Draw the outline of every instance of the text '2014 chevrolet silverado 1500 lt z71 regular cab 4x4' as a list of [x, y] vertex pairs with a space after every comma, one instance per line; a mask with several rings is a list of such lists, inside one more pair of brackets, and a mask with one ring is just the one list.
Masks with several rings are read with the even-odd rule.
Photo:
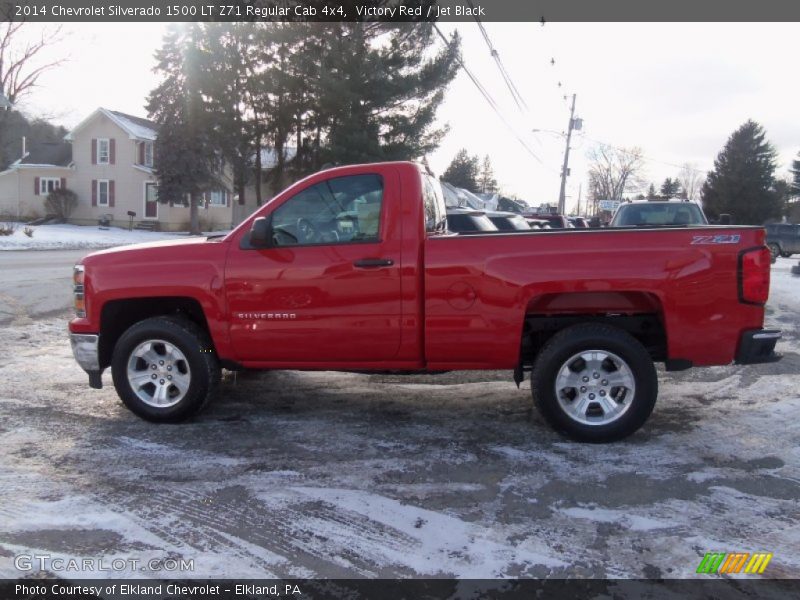
[[282, 192], [226, 236], [123, 247], [89, 254], [75, 269], [76, 316], [69, 325], [75, 358], [89, 375], [91, 387], [101, 387], [101, 372], [110, 365], [117, 394], [134, 413], [148, 420], [175, 423], [198, 412], [217, 388], [221, 368], [422, 372], [509, 369], [518, 383], [530, 369], [533, 400], [551, 425], [577, 440], [612, 441], [635, 432], [651, 414], [657, 395], [656, 361], [670, 370], [699, 366], [772, 361], [779, 332], [762, 330], [769, 285], [770, 258], [761, 227], [717, 227], [499, 231], [462, 236], [447, 232], [445, 207], [439, 183], [412, 163], [399, 162], [341, 167], [314, 174]]

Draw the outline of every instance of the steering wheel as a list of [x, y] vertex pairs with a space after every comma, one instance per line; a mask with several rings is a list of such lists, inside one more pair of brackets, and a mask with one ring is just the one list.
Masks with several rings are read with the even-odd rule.
[[296, 229], [298, 236], [300, 242], [314, 242], [319, 238], [320, 232], [310, 220], [306, 218], [298, 218], [296, 225]]

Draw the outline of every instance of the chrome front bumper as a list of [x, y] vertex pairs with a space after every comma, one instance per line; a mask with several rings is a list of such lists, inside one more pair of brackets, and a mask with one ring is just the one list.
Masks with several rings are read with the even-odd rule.
[[93, 334], [78, 334], [70, 333], [70, 341], [74, 357], [79, 365], [89, 376], [89, 382], [91, 387], [98, 389], [102, 387], [101, 380], [101, 375], [102, 371], [99, 362], [99, 335]]

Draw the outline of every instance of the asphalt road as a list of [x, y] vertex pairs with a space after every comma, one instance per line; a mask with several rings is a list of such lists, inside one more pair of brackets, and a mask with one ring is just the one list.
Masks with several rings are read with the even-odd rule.
[[3, 286], [0, 292], [0, 325], [18, 321], [22, 322], [60, 313], [71, 305], [72, 267], [81, 258], [91, 251], [85, 250], [56, 250], [52, 251], [0, 251], [0, 272], [2, 276]]
[[[653, 415], [642, 430], [624, 442], [599, 446], [572, 443], [553, 433], [532, 408], [528, 384], [517, 390], [506, 372], [479, 372], [413, 377], [332, 373], [274, 372], [228, 376], [208, 410], [193, 421], [175, 426], [147, 424], [121, 406], [106, 372], [103, 390], [92, 390], [72, 358], [64, 328], [69, 314], [36, 318], [48, 293], [68, 293], [69, 266], [79, 253], [0, 257], [15, 282], [8, 287], [20, 313], [0, 329], [0, 532], [0, 579], [22, 575], [111, 576], [107, 573], [63, 573], [51, 563], [22, 574], [14, 565], [15, 556], [29, 555], [125, 562], [125, 577], [461, 577], [639, 577], [692, 578], [705, 552], [773, 552], [766, 577], [800, 578], [800, 427], [797, 379], [800, 372], [800, 279], [788, 274], [793, 261], [780, 259], [773, 269], [773, 290], [767, 312], [768, 325], [783, 328], [783, 361], [769, 365], [729, 366], [659, 375], [660, 396]], [[192, 560], [189, 571], [143, 571], [149, 560]]]

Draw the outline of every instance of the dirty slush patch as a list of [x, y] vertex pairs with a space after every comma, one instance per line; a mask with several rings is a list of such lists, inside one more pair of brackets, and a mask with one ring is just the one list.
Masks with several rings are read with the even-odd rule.
[[[296, 577], [690, 577], [706, 552], [773, 551], [768, 573], [775, 578], [800, 577], [800, 434], [798, 382], [800, 348], [794, 335], [780, 342], [786, 358], [777, 364], [697, 370], [660, 376], [660, 399], [647, 426], [627, 441], [609, 445], [582, 445], [559, 438], [532, 410], [528, 386], [516, 389], [508, 373], [461, 373], [414, 377], [328, 373], [276, 372], [228, 376], [210, 409], [192, 422], [175, 426], [150, 424], [136, 418], [119, 403], [107, 373], [102, 391], [91, 390], [71, 356], [63, 319], [47, 319], [1, 327], [0, 344], [6, 350], [0, 380], [0, 577], [19, 577], [12, 558], [19, 553], [46, 553], [55, 558], [194, 559], [193, 573], [99, 572], [89, 576]], [[781, 296], [768, 319], [792, 318], [797, 303]]]

